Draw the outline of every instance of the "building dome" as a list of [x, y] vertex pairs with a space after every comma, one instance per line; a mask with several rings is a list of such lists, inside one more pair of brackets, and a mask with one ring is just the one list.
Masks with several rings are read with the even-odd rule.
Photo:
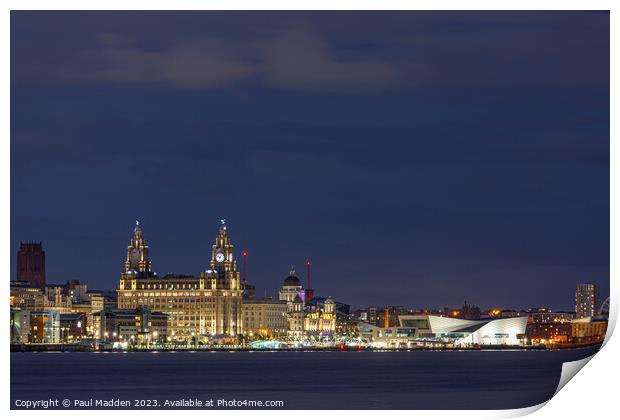
[[295, 274], [295, 270], [292, 266], [289, 272], [289, 276], [285, 278], [283, 286], [297, 286], [301, 287], [301, 282], [297, 276]]

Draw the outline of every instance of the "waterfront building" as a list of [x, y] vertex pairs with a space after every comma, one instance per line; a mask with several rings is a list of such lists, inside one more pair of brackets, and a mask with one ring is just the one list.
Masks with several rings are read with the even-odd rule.
[[[284, 280], [279, 292], [279, 298], [287, 303], [287, 335], [295, 337], [300, 337], [304, 335], [331, 334], [336, 330], [336, 303], [331, 297], [326, 299], [315, 296], [308, 302], [306, 292], [300, 280], [296, 275], [295, 269], [291, 266], [289, 274]], [[348, 304], [346, 308], [348, 313]]]
[[42, 247], [42, 243], [29, 242], [25, 243], [20, 243], [20, 248], [17, 254], [17, 271], [16, 280], [19, 282], [24, 282], [37, 287], [41, 290], [45, 290], [45, 253]]
[[44, 311], [29, 311], [30, 324], [29, 341], [31, 343], [60, 343], [60, 316], [59, 312], [52, 310], [46, 310]]
[[30, 327], [30, 311], [26, 310], [14, 309], [12, 306], [10, 312], [11, 339], [11, 343], [29, 343]]
[[93, 320], [94, 328], [93, 335], [95, 339], [107, 342], [124, 342], [132, 344], [143, 344], [164, 343], [169, 341], [168, 330], [168, 315], [162, 312], [153, 312], [149, 307], [141, 307], [134, 309], [115, 309], [98, 312], [93, 315]]
[[57, 311], [49, 310], [26, 310], [11, 308], [10, 314], [11, 334], [11, 343], [28, 344], [26, 343], [52, 344], [61, 342], [61, 326], [60, 315]]
[[595, 316], [598, 302], [598, 285], [589, 283], [591, 284], [576, 284], [575, 304], [576, 319]]
[[304, 323], [304, 328], [307, 333], [312, 335], [317, 334], [333, 334], [336, 328], [336, 313], [334, 300], [329, 297], [324, 302], [323, 307], [317, 307], [313, 310], [308, 312], [305, 316]]
[[288, 305], [286, 301], [273, 299], [244, 299], [242, 303], [242, 314], [244, 333], [253, 336], [259, 336], [265, 338], [273, 338], [287, 335], [287, 317]]
[[67, 314], [59, 314], [60, 330], [60, 342], [71, 342], [80, 340], [87, 337], [87, 318], [85, 313], [71, 313]]
[[304, 333], [304, 324], [305, 310], [303, 302], [300, 296], [295, 296], [293, 302], [287, 303], [287, 334], [291, 336], [297, 337], [301, 337]]
[[372, 344], [379, 347], [405, 347], [446, 345], [461, 346], [484, 345], [520, 345], [525, 333], [527, 322], [527, 317], [469, 320], [431, 315], [400, 315], [398, 326], [389, 326], [385, 328], [376, 327], [372, 328], [365, 327], [364, 322], [360, 327], [360, 338], [369, 338]]
[[287, 302], [289, 308], [289, 312], [292, 311], [295, 302], [300, 301], [305, 308], [305, 290], [302, 285], [300, 279], [296, 275], [295, 268], [291, 266], [288, 277], [286, 277], [280, 289], [279, 294], [279, 299]]
[[142, 306], [148, 306], [154, 311], [164, 312], [168, 314], [168, 333], [173, 341], [185, 341], [199, 339], [212, 335], [220, 335], [235, 336], [243, 332], [243, 327], [241, 311], [243, 290], [233, 251], [234, 247], [231, 243], [225, 222], [223, 219], [214, 243], [212, 247], [209, 268], [197, 276], [178, 275], [170, 274], [160, 278], [152, 271], [151, 262], [148, 258], [148, 249], [140, 226], [136, 225], [127, 250], [127, 258], [124, 265], [125, 271], [121, 276], [118, 291], [118, 307], [122, 309], [135, 309]]
[[568, 342], [571, 338], [571, 322], [528, 322], [526, 329], [525, 336], [526, 344], [537, 345], [541, 344], [544, 345], [563, 344]]
[[575, 343], [587, 344], [589, 343], [602, 342], [605, 337], [607, 329], [607, 319], [600, 317], [586, 317], [571, 321], [570, 325], [571, 327], [571, 340]]

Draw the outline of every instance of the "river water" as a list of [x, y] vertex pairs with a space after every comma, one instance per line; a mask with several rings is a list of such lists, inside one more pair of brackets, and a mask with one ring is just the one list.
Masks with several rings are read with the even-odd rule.
[[75, 401], [120, 399], [124, 401], [155, 400], [158, 408], [165, 408], [164, 400], [198, 399], [202, 401], [217, 400], [282, 401], [284, 409], [502, 409], [527, 407], [546, 401], [554, 394], [559, 381], [562, 363], [587, 357], [596, 352], [598, 347], [555, 351], [472, 351], [348, 352], [191, 352], [133, 353], [11, 353], [11, 404], [13, 408], [27, 400], [69, 399], [69, 408], [75, 408]]

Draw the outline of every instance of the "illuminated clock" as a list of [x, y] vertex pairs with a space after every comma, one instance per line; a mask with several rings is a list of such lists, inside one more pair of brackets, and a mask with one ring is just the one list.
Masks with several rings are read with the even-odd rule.
[[221, 263], [222, 262], [224, 261], [224, 254], [220, 252], [218, 252], [215, 257], [216, 261]]

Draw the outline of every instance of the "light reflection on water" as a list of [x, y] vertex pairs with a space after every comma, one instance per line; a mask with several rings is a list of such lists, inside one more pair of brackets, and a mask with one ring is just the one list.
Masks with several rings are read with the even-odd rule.
[[559, 380], [562, 362], [587, 357], [597, 349], [583, 349], [556, 352], [538, 351], [473, 351], [333, 352], [286, 352], [268, 351], [246, 352], [193, 352], [11, 353], [11, 399], [21, 398], [155, 398], [159, 399], [202, 398], [222, 398], [283, 400], [286, 408], [348, 408], [452, 409], [457, 408], [517, 408], [538, 404], [552, 396]]

